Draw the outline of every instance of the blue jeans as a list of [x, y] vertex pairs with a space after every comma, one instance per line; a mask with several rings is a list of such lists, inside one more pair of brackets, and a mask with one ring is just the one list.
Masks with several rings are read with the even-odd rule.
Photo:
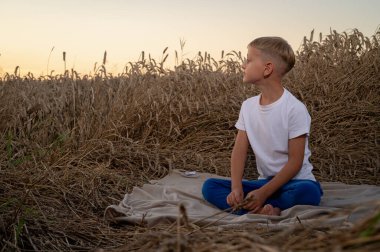
[[[294, 179], [285, 184], [266, 200], [265, 204], [269, 204], [282, 210], [287, 209], [295, 205], [319, 205], [323, 192], [319, 183], [311, 180], [300, 180]], [[205, 200], [206, 200], [220, 209], [224, 210], [230, 208], [227, 202], [227, 197], [231, 191], [231, 180], [211, 178], [205, 181], [202, 188], [202, 193]], [[269, 179], [261, 179], [255, 180], [248, 181], [244, 180], [242, 181], [244, 197], [251, 191], [258, 189], [271, 180]], [[233, 213], [241, 215], [248, 213], [248, 210], [241, 210]]]

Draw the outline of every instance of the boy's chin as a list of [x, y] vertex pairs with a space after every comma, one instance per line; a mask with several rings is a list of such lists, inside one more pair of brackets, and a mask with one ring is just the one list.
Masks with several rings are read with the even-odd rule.
[[253, 82], [249, 80], [243, 78], [243, 81], [241, 81], [245, 84], [253, 84]]

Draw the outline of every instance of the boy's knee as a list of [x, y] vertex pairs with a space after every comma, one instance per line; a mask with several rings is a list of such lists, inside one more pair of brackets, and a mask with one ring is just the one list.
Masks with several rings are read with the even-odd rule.
[[221, 190], [222, 190], [226, 187], [230, 188], [230, 182], [226, 180], [222, 179], [214, 178], [210, 178], [206, 180], [205, 181], [202, 186], [202, 192], [203, 196], [206, 200], [214, 198], [215, 193], [216, 194], [220, 194]]
[[298, 191], [299, 195], [300, 193], [299, 197], [303, 199], [304, 203], [304, 204], [315, 205], [319, 205], [319, 204], [321, 200], [321, 190], [318, 184], [314, 182], [310, 181], [306, 181], [308, 182], [302, 182]]
[[212, 188], [214, 188], [216, 183], [215, 184], [215, 180], [214, 178], [210, 178], [208, 179], [203, 183], [202, 188], [202, 192], [203, 196], [207, 201], [210, 197], [210, 193], [212, 192]]

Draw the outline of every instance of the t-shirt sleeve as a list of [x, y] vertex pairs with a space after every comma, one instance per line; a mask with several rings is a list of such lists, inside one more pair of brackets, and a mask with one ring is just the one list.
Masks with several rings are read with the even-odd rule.
[[304, 104], [300, 103], [299, 103], [290, 110], [289, 125], [289, 139], [292, 139], [305, 134], [309, 135], [310, 131], [311, 118]]
[[244, 112], [243, 114], [244, 106], [245, 102], [244, 101], [241, 107], [238, 120], [235, 125], [236, 128], [240, 130], [246, 131], [245, 127], [244, 118]]

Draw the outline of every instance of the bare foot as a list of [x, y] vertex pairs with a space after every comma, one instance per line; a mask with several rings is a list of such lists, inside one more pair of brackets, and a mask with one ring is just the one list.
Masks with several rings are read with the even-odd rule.
[[266, 204], [258, 213], [258, 214], [274, 216], [279, 216], [281, 214], [281, 210], [280, 209], [269, 204]]

